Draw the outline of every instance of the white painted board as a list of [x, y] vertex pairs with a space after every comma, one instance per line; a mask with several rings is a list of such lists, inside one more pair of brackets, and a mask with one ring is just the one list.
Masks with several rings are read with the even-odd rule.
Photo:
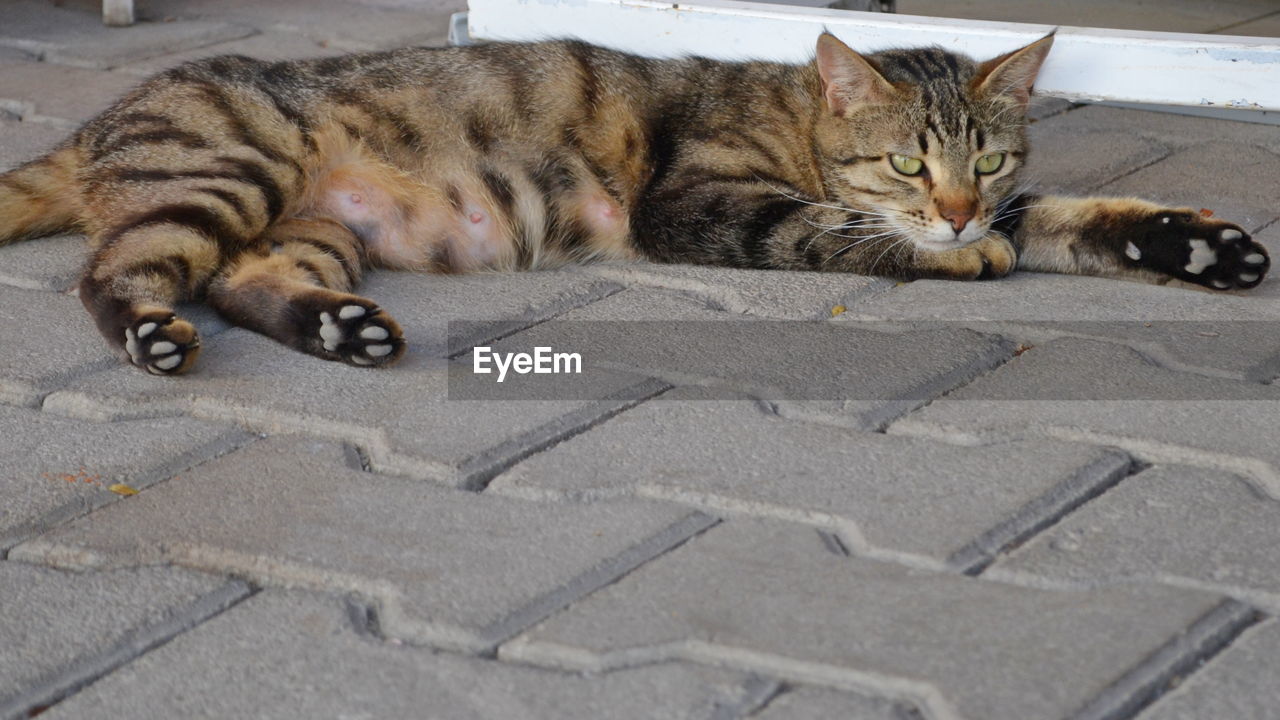
[[[661, 57], [696, 55], [726, 60], [759, 59], [800, 63], [811, 59], [815, 38], [825, 28], [859, 51], [935, 44], [982, 59], [1005, 53], [1055, 30], [1055, 26], [963, 20], [801, 7], [730, 0], [699, 0], [692, 4], [635, 0], [469, 0], [468, 26], [472, 39], [522, 41], [570, 37], [646, 56]], [[1054, 48], [1036, 83], [1037, 93], [1066, 99], [1280, 111], [1280, 43], [1279, 39], [1083, 28], [1059, 26]]]

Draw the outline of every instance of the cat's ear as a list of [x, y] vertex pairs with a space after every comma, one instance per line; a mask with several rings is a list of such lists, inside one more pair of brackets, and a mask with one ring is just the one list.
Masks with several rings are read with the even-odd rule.
[[1003, 95], [1013, 99], [1025, 108], [1030, 100], [1031, 92], [1038, 73], [1053, 43], [1054, 33], [1048, 35], [1022, 48], [982, 63], [975, 78], [975, 86], [980, 93], [990, 96]]
[[896, 97], [897, 91], [869, 62], [830, 33], [823, 32], [817, 40], [816, 62], [828, 108], [835, 115], [842, 116], [853, 106], [865, 104], [884, 104]]

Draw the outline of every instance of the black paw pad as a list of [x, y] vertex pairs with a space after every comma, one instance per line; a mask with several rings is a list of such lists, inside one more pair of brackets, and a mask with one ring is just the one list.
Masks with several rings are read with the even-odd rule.
[[199, 337], [194, 327], [171, 313], [148, 313], [137, 318], [133, 324], [124, 330], [125, 339], [124, 347], [134, 365], [157, 375], [179, 374], [189, 369], [199, 351], [200, 343]]
[[1218, 290], [1245, 289], [1257, 286], [1267, 274], [1270, 263], [1266, 249], [1255, 241], [1239, 226], [1182, 212], [1160, 212], [1127, 240], [1123, 253], [1130, 266], [1159, 271], [1182, 280]]
[[323, 349], [328, 353], [350, 364], [361, 366], [376, 366], [389, 364], [399, 359], [404, 354], [405, 344], [398, 324], [377, 306], [350, 302], [319, 313], [318, 335]]

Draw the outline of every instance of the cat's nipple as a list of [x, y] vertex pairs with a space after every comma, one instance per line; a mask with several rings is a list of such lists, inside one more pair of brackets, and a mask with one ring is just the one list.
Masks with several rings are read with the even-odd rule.
[[481, 223], [484, 219], [484, 215], [479, 212], [474, 212], [469, 215], [469, 219], [473, 224], [477, 224]]
[[360, 204], [364, 201], [361, 195], [357, 193], [350, 193], [350, 199], [351, 203], [356, 204]]

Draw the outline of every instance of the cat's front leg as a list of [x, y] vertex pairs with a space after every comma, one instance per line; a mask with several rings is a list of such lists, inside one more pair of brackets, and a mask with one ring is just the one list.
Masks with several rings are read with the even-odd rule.
[[991, 234], [964, 247], [942, 251], [915, 249], [914, 266], [902, 274], [912, 279], [932, 278], [966, 280], [983, 279], [1004, 277], [1014, 269], [1018, 258], [1014, 245], [1005, 237], [995, 234]]
[[1019, 198], [1025, 209], [1015, 218], [1013, 239], [1019, 250], [1018, 267], [1025, 270], [1108, 276], [1128, 276], [1159, 282], [1176, 279], [1217, 290], [1248, 289], [1260, 284], [1271, 264], [1266, 249], [1238, 225], [1206, 216], [1186, 208], [1169, 208], [1144, 201], [1124, 198], [1066, 198], [1047, 196]]

